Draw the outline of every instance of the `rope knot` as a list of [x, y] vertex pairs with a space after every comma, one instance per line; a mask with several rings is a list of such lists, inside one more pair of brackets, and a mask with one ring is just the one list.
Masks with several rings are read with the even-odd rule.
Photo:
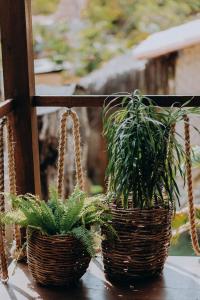
[[71, 108], [66, 108], [66, 112], [65, 110], [66, 114], [66, 115], [70, 115], [72, 111]]

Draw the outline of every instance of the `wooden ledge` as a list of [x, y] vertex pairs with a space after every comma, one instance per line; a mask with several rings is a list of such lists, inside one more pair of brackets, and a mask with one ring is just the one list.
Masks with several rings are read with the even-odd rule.
[[[33, 281], [26, 265], [24, 264], [19, 264], [14, 275], [10, 277], [9, 283], [6, 285], [0, 284], [0, 299], [5, 300], [30, 300], [34, 299], [51, 300], [76, 300], [114, 300], [118, 299], [131, 300], [186, 300], [200, 300], [200, 269], [199, 258], [195, 257], [169, 257], [166, 264], [162, 275], [150, 281], [145, 281], [138, 283], [136, 283], [128, 288], [121, 288], [113, 286], [112, 284], [105, 279], [101, 260], [99, 259], [92, 261], [87, 272], [76, 286], [70, 289], [60, 288], [47, 288], [39, 286]], [[13, 270], [13, 265], [11, 265], [9, 269]]]
[[13, 99], [10, 99], [0, 102], [0, 118], [1, 118], [9, 114], [9, 113], [13, 111], [14, 105], [13, 106], [14, 102]]
[[[78, 95], [62, 96], [56, 95], [58, 96], [45, 95], [41, 96], [37, 95], [32, 98], [32, 105], [37, 107], [40, 106], [46, 106], [53, 107], [51, 106], [60, 107], [102, 107], [106, 98], [110, 101], [116, 97], [119, 97], [119, 95]], [[185, 106], [200, 106], [200, 96], [193, 96], [171, 95], [146, 95], [151, 99], [158, 105], [162, 107], [167, 107], [173, 105], [179, 107], [187, 101], [192, 100]], [[122, 100], [125, 95], [121, 94], [118, 103]]]

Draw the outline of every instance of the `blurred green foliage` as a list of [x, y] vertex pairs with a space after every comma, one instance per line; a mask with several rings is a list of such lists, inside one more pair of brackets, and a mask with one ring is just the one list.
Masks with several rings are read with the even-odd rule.
[[[87, 6], [83, 13], [83, 17], [87, 23], [87, 28], [83, 30], [81, 42], [82, 44], [81, 53], [83, 53], [83, 72], [87, 73], [98, 67], [101, 63], [118, 54], [124, 50], [133, 46], [147, 37], [150, 33], [168, 28], [168, 27], [180, 24], [191, 18], [199, 12], [200, 12], [200, 1], [196, 0], [142, 0], [138, 1], [126, 0], [93, 0], [88, 2]], [[95, 47], [96, 43], [101, 44], [101, 47]], [[113, 45], [112, 52], [110, 49], [111, 42]], [[117, 45], [121, 45], [118, 49]]]
[[177, 229], [181, 227], [179, 226], [185, 225], [188, 221], [188, 215], [187, 213], [181, 212], [182, 213], [177, 213], [173, 219], [172, 223], [172, 227], [173, 229]]
[[144, 38], [144, 36], [156, 31], [162, 30], [172, 26], [180, 24], [200, 12], [200, 0], [142, 0], [138, 1], [126, 0], [111, 0], [107, 1], [103, 0], [94, 0], [88, 1], [88, 5], [84, 13], [84, 17], [90, 22], [90, 26], [95, 28], [98, 23], [99, 30], [103, 29], [106, 34], [115, 34], [121, 39], [127, 39], [131, 45], [130, 40], [133, 39], [133, 44]]
[[[78, 45], [72, 49], [67, 45], [67, 38], [57, 30], [57, 25], [54, 25], [56, 29], [51, 28], [51, 33], [43, 33], [43, 39], [47, 41], [44, 44], [44, 49], [48, 48], [47, 52], [52, 53], [54, 58], [56, 57], [56, 52], [58, 52], [58, 58], [60, 55], [64, 58], [68, 56], [64, 54], [71, 51], [70, 61], [76, 65], [75, 70], [77, 75], [82, 76], [98, 68], [104, 62], [138, 43], [147, 37], [151, 33], [184, 23], [197, 17], [200, 12], [200, 0], [142, 0], [138, 1], [126, 0], [88, 0], [86, 7], [82, 13], [82, 19], [84, 23], [83, 29], [77, 36]], [[59, 0], [32, 0], [33, 10], [34, 14], [40, 13], [44, 14], [48, 14], [56, 11]], [[52, 51], [49, 50], [52, 46]]]
[[79, 37], [80, 41], [80, 47], [74, 50], [81, 63], [80, 66], [76, 71], [77, 75], [82, 76], [87, 74], [98, 68], [103, 62], [107, 61], [117, 54], [122, 53], [126, 48], [122, 41], [121, 45], [118, 40], [114, 37], [105, 34], [104, 31], [99, 29], [98, 26], [94, 27], [90, 26], [92, 27], [88, 27], [81, 32]]
[[92, 185], [90, 189], [91, 196], [92, 195], [96, 195], [104, 193], [103, 192], [103, 187], [100, 185]]
[[[190, 233], [190, 228], [188, 212], [187, 210], [184, 210], [177, 212], [174, 217], [172, 223], [172, 230], [173, 228], [172, 235], [170, 251], [169, 255], [195, 255], [194, 251], [192, 248]], [[200, 207], [196, 206], [195, 212], [196, 220], [196, 224], [198, 231], [198, 236], [200, 236]]]
[[183, 232], [179, 238], [177, 243], [172, 243], [169, 250], [169, 255], [172, 256], [195, 256], [195, 254], [191, 244], [191, 240], [190, 235], [188, 230], [187, 232]]
[[47, 25], [46, 26], [37, 24], [34, 25], [34, 37], [35, 35], [34, 44], [34, 49], [36, 54], [39, 53], [43, 53], [43, 56], [50, 58], [53, 61], [59, 64], [61, 64], [70, 58], [69, 57], [69, 56], [72, 50], [68, 42], [67, 35], [68, 31], [68, 27], [66, 23], [62, 22], [58, 22], [57, 24]]
[[33, 0], [31, 1], [32, 7], [32, 11], [34, 15], [41, 14], [50, 14], [54, 12], [55, 12], [56, 9], [58, 4], [59, 4], [60, 0]]

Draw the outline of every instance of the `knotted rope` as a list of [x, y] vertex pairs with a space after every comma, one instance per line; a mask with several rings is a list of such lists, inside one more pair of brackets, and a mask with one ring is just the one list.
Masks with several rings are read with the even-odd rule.
[[[0, 193], [1, 191], [0, 198], [0, 209], [1, 213], [4, 213], [5, 211], [5, 200], [3, 192], [4, 192], [4, 143], [3, 139], [4, 127], [6, 123], [6, 118], [3, 118], [0, 124]], [[4, 225], [0, 223], [0, 247], [1, 267], [1, 281], [5, 283], [8, 281], [8, 274], [7, 261], [5, 247], [5, 240], [4, 242], [5, 236], [5, 227]]]
[[[14, 147], [14, 141], [12, 128], [8, 119], [7, 118], [3, 118], [0, 125], [0, 193], [1, 191], [0, 200], [0, 211], [3, 213], [5, 210], [5, 201], [3, 193], [4, 191], [4, 158], [3, 129], [6, 124], [7, 130], [7, 136], [8, 158], [8, 168], [10, 188], [10, 195], [16, 195], [16, 172], [15, 168]], [[5, 226], [0, 223], [0, 245], [1, 267], [1, 271], [2, 275], [1, 278], [2, 282], [7, 282], [8, 278], [7, 260], [6, 258], [4, 242], [5, 232]], [[21, 238], [20, 227], [15, 224], [14, 227], [14, 238], [15, 244], [12, 248], [12, 257], [18, 260], [22, 259], [27, 255], [21, 246]]]
[[78, 185], [81, 190], [84, 190], [84, 182], [83, 171], [81, 161], [81, 157], [80, 136], [80, 126], [78, 117], [76, 112], [69, 109], [67, 111], [62, 114], [60, 125], [60, 135], [58, 153], [58, 172], [57, 187], [59, 198], [62, 198], [63, 194], [64, 172], [64, 160], [65, 150], [67, 138], [67, 117], [71, 117], [73, 124], [73, 129], [74, 151], [75, 155], [76, 175], [76, 181]]
[[5, 250], [4, 236], [3, 231], [2, 225], [0, 225], [0, 249], [1, 265], [1, 281], [4, 283], [6, 283], [8, 280], [9, 279], [8, 274], [7, 260]]
[[[13, 132], [12, 128], [8, 119], [7, 119], [6, 125], [7, 123], [7, 134], [8, 154], [8, 167], [10, 186], [10, 192], [12, 195], [16, 195], [17, 192], [16, 187], [16, 175], [15, 166], [14, 147], [14, 143]], [[17, 258], [20, 250], [21, 244], [21, 238], [20, 229], [18, 225], [14, 225], [14, 239], [16, 244], [12, 254], [13, 258]]]
[[[7, 123], [7, 134], [8, 154], [8, 167], [10, 186], [10, 194], [15, 195], [16, 195], [16, 171], [15, 167], [14, 148], [14, 141], [12, 128], [8, 119], [7, 119], [6, 125]], [[21, 244], [21, 239], [20, 228], [18, 225], [14, 225], [14, 238], [16, 245], [14, 246], [16, 246], [12, 254], [13, 258], [17, 258], [20, 250]]]
[[[4, 127], [6, 123], [6, 118], [4, 118], [1, 120], [0, 127], [0, 194], [0, 212], [3, 213], [5, 212], [5, 198], [3, 192], [4, 194], [4, 140], [3, 142]], [[5, 225], [2, 224], [3, 235], [5, 238]]]
[[196, 229], [195, 210], [193, 194], [192, 178], [191, 161], [191, 153], [190, 134], [190, 128], [189, 119], [187, 115], [185, 115], [184, 118], [185, 139], [185, 144], [186, 164], [187, 183], [188, 189], [188, 198], [189, 212], [190, 230], [192, 245], [196, 255], [200, 255], [200, 249], [198, 241], [197, 228]]
[[[173, 123], [171, 126], [169, 136], [168, 152], [168, 154], [167, 155], [170, 162], [171, 160], [172, 165], [174, 163], [173, 156], [173, 145], [174, 141], [173, 140], [175, 135], [176, 129], [176, 123]], [[176, 204], [174, 200], [172, 206], [174, 214], [175, 215], [176, 208]]]

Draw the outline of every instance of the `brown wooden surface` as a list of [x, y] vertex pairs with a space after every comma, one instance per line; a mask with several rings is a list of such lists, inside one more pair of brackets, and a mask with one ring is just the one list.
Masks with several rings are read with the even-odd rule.
[[1, 118], [9, 114], [9, 113], [13, 111], [14, 107], [14, 100], [10, 99], [7, 100], [2, 102], [0, 102], [0, 118]]
[[[52, 96], [48, 95], [50, 96], [34, 96], [33, 99], [33, 106], [44, 106], [67, 107], [99, 107], [103, 106], [105, 99], [109, 96], [107, 95], [84, 95], [62, 96]], [[171, 106], [174, 102], [176, 104], [173, 106], [179, 106], [187, 101], [191, 99], [190, 103], [186, 106], [191, 106], [189, 107], [196, 106], [200, 106], [200, 96], [196, 96], [166, 95], [149, 95], [147, 96], [156, 102], [158, 106], [165, 107]], [[112, 100], [115, 96], [111, 95], [110, 95], [108, 100]]]
[[[95, 261], [91, 263], [89, 269], [76, 286], [69, 289], [61, 288], [47, 288], [37, 285], [32, 279], [26, 265], [19, 264], [14, 275], [10, 277], [9, 283], [6, 285], [0, 284], [0, 300], [30, 300], [34, 299], [53, 300], [112, 300], [120, 299], [129, 300], [200, 300], [200, 269], [199, 258], [195, 257], [169, 257], [162, 275], [149, 281], [135, 283], [128, 287], [116, 287], [106, 280], [104, 276], [102, 264], [100, 260]], [[10, 268], [10, 274], [13, 268], [12, 264]]]
[[40, 188], [39, 162], [38, 147], [37, 122], [35, 109], [31, 105], [31, 98], [34, 94], [34, 81], [33, 66], [32, 43], [31, 16], [30, 7], [31, 5], [30, 0], [0, 0], [0, 21], [2, 48], [3, 71], [4, 77], [4, 91], [6, 99], [10, 98], [14, 99], [14, 112], [10, 117], [10, 118], [14, 132], [15, 142], [15, 154], [17, 177], [17, 189], [18, 193], [23, 193], [30, 192], [40, 194]]

